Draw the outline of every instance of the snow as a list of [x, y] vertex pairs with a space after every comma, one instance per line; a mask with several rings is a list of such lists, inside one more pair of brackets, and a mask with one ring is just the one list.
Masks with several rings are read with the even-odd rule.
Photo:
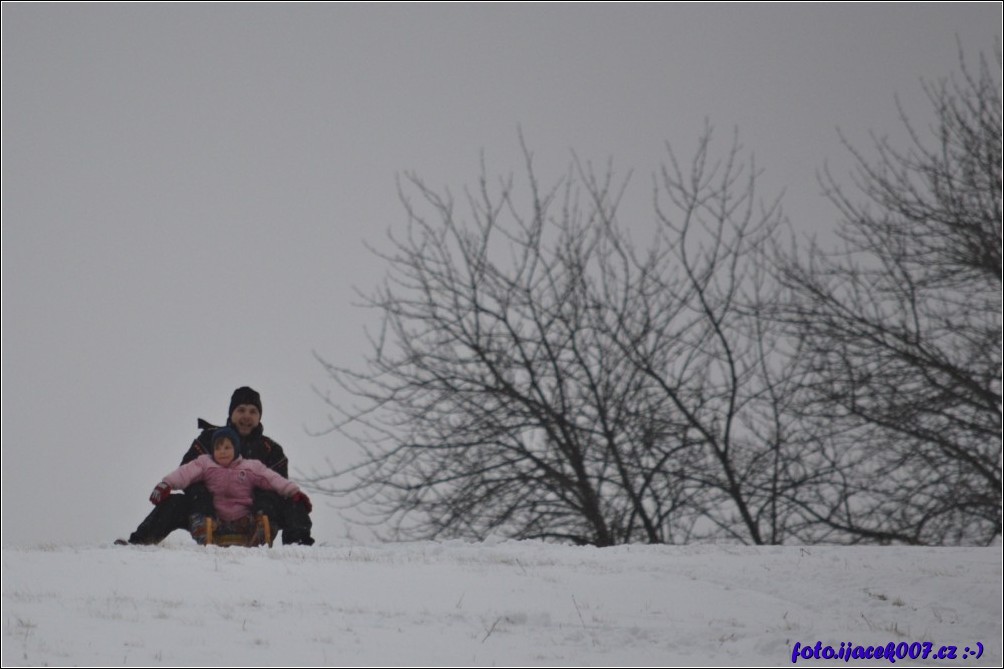
[[[510, 541], [318, 545], [247, 549], [199, 547], [177, 532], [159, 547], [114, 545], [6, 547], [2, 550], [3, 665], [182, 666], [394, 665], [413, 666], [579, 666], [724, 665], [791, 666], [793, 646], [859, 646], [931, 642], [932, 656], [943, 646], [956, 646], [956, 660], [896, 661], [897, 666], [933, 665], [1000, 666], [1002, 659], [1002, 548], [655, 546], [599, 548]], [[842, 661], [798, 657], [796, 665], [831, 665]], [[847, 664], [881, 666], [889, 660], [862, 659]], [[964, 649], [976, 650], [978, 641], [985, 649], [978, 659]]]

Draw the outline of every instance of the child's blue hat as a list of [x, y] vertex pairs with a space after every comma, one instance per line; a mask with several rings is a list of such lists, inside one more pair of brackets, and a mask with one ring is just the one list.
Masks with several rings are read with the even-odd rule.
[[228, 426], [217, 429], [213, 434], [211, 440], [211, 449], [215, 451], [215, 446], [217, 442], [224, 438], [226, 438], [230, 440], [234, 447], [235, 457], [240, 457], [241, 445], [240, 437], [236, 430]]

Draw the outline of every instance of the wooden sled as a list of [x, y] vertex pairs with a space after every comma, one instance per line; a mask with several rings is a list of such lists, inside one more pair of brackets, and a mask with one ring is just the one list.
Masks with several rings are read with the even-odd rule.
[[253, 547], [266, 545], [272, 547], [273, 539], [268, 516], [259, 511], [255, 516], [251, 516], [231, 522], [220, 522], [208, 516], [205, 520], [205, 534], [204, 545]]

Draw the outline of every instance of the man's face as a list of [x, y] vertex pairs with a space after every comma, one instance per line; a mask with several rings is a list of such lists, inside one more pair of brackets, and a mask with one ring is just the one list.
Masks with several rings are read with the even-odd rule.
[[235, 407], [230, 417], [231, 422], [241, 436], [246, 437], [258, 427], [260, 423], [260, 413], [255, 405], [247, 404], [242, 404]]

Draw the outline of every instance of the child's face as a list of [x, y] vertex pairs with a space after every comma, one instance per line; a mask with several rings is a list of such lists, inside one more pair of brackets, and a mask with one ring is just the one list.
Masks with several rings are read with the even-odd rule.
[[223, 466], [230, 464], [235, 458], [235, 452], [233, 444], [230, 439], [225, 437], [214, 443], [214, 460], [219, 464]]

